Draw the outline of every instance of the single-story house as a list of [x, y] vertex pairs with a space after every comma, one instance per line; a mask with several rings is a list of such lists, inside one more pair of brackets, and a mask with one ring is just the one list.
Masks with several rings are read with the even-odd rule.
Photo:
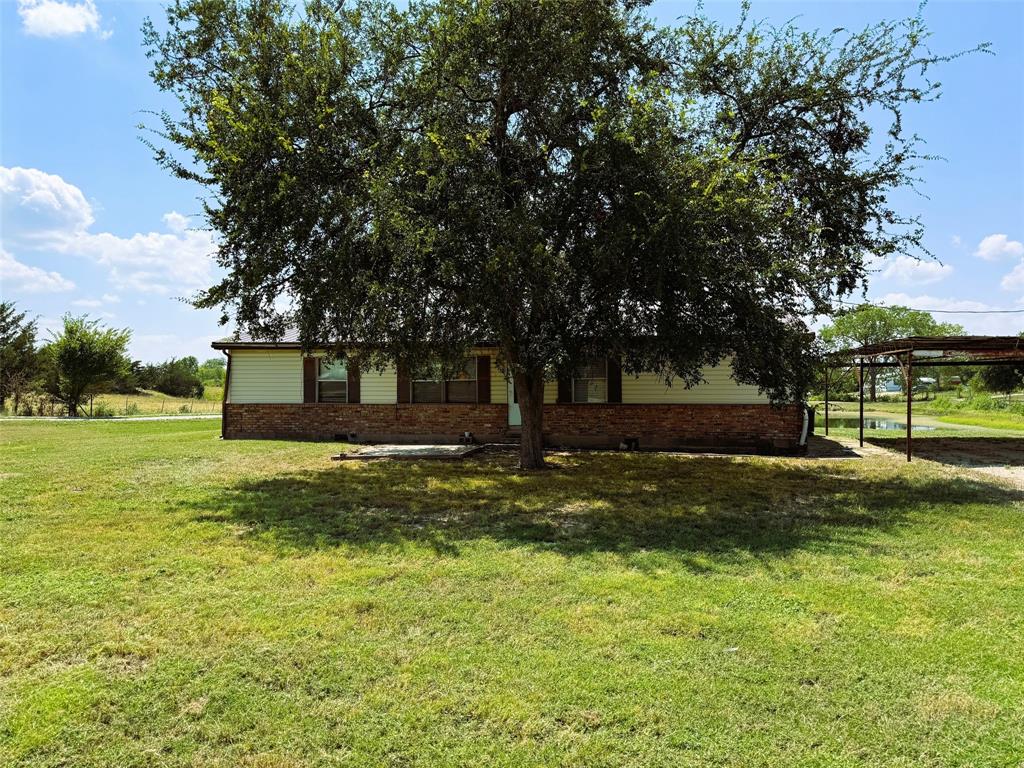
[[[227, 439], [247, 438], [357, 441], [362, 442], [457, 442], [468, 433], [479, 443], [517, 440], [522, 425], [513, 382], [497, 367], [497, 349], [483, 345], [474, 348], [465, 369], [451, 379], [410, 377], [402, 366], [362, 371], [326, 356], [304, 353], [297, 339], [287, 337], [271, 344], [242, 336], [215, 341], [212, 346], [228, 355], [221, 435]], [[573, 378], [546, 383], [543, 425], [546, 446], [618, 447], [624, 443], [641, 449], [666, 449], [696, 447], [742, 448], [771, 453], [798, 451], [805, 441], [808, 425], [803, 404], [775, 407], [753, 386], [736, 383], [727, 364], [704, 369], [705, 382], [695, 387], [669, 386], [655, 374], [626, 375], [613, 359], [606, 358], [581, 367]]]

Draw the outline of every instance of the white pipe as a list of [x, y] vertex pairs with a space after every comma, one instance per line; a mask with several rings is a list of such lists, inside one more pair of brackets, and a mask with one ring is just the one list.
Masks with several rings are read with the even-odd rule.
[[804, 447], [807, 443], [810, 418], [810, 408], [805, 405], [803, 409], [803, 423], [799, 445]]

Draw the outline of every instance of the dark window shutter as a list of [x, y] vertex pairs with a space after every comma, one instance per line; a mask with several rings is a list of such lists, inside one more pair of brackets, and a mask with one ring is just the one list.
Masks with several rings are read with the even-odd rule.
[[609, 357], [607, 361], [607, 402], [612, 403], [622, 403], [622, 374], [621, 365], [618, 359]]
[[347, 363], [347, 403], [360, 403], [360, 372], [358, 362], [350, 359]]
[[319, 358], [313, 357], [303, 357], [303, 403], [315, 403], [317, 400], [317, 381], [319, 373]]
[[486, 355], [481, 355], [476, 357], [477, 365], [477, 402], [486, 404], [491, 402], [491, 375], [490, 356]]
[[557, 403], [572, 403], [572, 381], [571, 377], [565, 376], [559, 376], [557, 384]]
[[397, 403], [409, 403], [411, 398], [411, 385], [408, 367], [405, 363], [397, 363]]

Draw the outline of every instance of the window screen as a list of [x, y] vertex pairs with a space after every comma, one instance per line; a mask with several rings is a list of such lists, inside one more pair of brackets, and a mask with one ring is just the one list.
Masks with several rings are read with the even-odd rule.
[[446, 383], [447, 397], [447, 402], [454, 403], [475, 403], [477, 399], [476, 358], [470, 358], [462, 369], [450, 375]]
[[340, 361], [333, 361], [329, 363], [321, 360], [318, 381], [318, 401], [328, 403], [346, 403], [348, 399], [348, 384], [347, 369], [345, 363]]
[[601, 359], [578, 367], [573, 378], [573, 403], [600, 403], [607, 402], [607, 359]]
[[444, 378], [440, 367], [436, 366], [419, 373], [412, 381], [411, 401], [415, 403], [477, 403], [476, 358], [470, 358], [463, 367]]

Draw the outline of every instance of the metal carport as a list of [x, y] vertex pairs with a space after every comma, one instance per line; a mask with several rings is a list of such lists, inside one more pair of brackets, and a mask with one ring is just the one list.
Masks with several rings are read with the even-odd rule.
[[912, 375], [914, 363], [930, 368], [999, 365], [1013, 365], [1024, 366], [1024, 338], [1016, 336], [935, 336], [931, 337], [909, 337], [843, 350], [831, 354], [826, 358], [824, 395], [825, 417], [825, 434], [828, 435], [829, 381], [832, 368], [846, 365], [859, 367], [859, 445], [864, 446], [864, 373], [866, 364], [874, 368], [886, 368], [899, 367], [903, 373], [907, 398], [906, 453], [908, 462], [912, 460]]

